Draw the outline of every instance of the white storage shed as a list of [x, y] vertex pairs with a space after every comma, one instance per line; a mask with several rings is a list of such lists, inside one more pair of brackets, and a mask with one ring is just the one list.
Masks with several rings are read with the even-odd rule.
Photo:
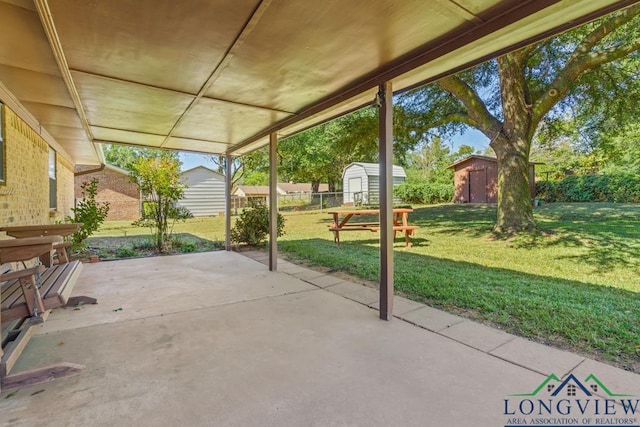
[[184, 206], [196, 217], [214, 216], [225, 211], [225, 177], [217, 172], [203, 166], [198, 166], [182, 172], [183, 181], [187, 186], [184, 192], [184, 198], [178, 202], [178, 206]]
[[[375, 204], [379, 203], [379, 195], [380, 181], [379, 164], [354, 162], [347, 166], [343, 172], [343, 188], [344, 194], [343, 199], [343, 203], [366, 204]], [[402, 167], [393, 165], [393, 186], [403, 183], [406, 179], [406, 173]]]

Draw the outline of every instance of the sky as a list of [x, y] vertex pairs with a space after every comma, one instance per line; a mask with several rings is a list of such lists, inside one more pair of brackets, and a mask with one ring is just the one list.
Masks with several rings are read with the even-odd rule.
[[[462, 145], [468, 145], [472, 146], [477, 150], [483, 151], [488, 145], [489, 141], [487, 137], [479, 131], [474, 129], [470, 129], [460, 135], [456, 135], [450, 139], [449, 143], [452, 143], [452, 152], [455, 152]], [[182, 162], [182, 171], [187, 170], [199, 166], [204, 166], [213, 169], [215, 169], [213, 162], [205, 155], [184, 152], [180, 152], [180, 159]]]

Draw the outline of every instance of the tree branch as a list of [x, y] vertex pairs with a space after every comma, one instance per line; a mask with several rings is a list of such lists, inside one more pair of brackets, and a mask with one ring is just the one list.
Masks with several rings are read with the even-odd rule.
[[640, 4], [624, 10], [608, 19], [587, 35], [571, 54], [565, 67], [561, 70], [547, 89], [534, 104], [532, 119], [535, 127], [546, 114], [562, 99], [567, 95], [572, 88], [572, 84], [586, 71], [591, 70], [609, 62], [614, 61], [640, 49], [640, 39], [636, 39], [631, 42], [600, 51], [592, 51], [596, 44], [616, 29], [632, 20], [640, 13]]
[[462, 113], [455, 113], [451, 116], [458, 118], [462, 122], [475, 127], [489, 137], [500, 131], [502, 124], [488, 110], [486, 106], [478, 94], [470, 86], [457, 76], [452, 75], [440, 79], [437, 83], [442, 89], [450, 93], [462, 102], [467, 110], [466, 115]]

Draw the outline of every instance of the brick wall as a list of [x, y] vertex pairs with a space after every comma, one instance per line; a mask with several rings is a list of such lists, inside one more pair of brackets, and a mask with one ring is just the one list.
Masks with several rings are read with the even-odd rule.
[[66, 215], [70, 215], [73, 204], [73, 169], [71, 163], [57, 154], [57, 209], [50, 211], [49, 204], [49, 177], [48, 173], [49, 147], [45, 140], [41, 137], [4, 104], [3, 110], [4, 145], [5, 153], [5, 184], [0, 187], [0, 226], [17, 225], [35, 225], [52, 223], [63, 220]]
[[[139, 187], [131, 181], [128, 175], [117, 170], [112, 169], [108, 166], [100, 172], [77, 176], [75, 180], [75, 197], [79, 199], [82, 197], [80, 187], [82, 183], [89, 181], [94, 178], [98, 178], [98, 191], [96, 197], [96, 201], [101, 202], [108, 202], [110, 207], [107, 219], [109, 221], [134, 221], [140, 218], [140, 194]], [[78, 166], [77, 171], [83, 170], [95, 169], [95, 166]]]

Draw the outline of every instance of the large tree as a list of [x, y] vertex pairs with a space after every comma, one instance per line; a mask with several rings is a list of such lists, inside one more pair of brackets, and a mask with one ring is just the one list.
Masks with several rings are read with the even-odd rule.
[[399, 102], [409, 112], [420, 119], [416, 132], [425, 132], [429, 129], [438, 128], [444, 133], [459, 130], [462, 124], [476, 128], [488, 137], [498, 160], [498, 213], [494, 231], [507, 234], [535, 230], [529, 191], [529, 157], [533, 138], [540, 128], [555, 129], [554, 122], [565, 122], [568, 115], [579, 121], [585, 131], [600, 127], [610, 115], [617, 114], [616, 107], [627, 108], [631, 86], [636, 85], [640, 66], [638, 55], [640, 48], [640, 5], [635, 5], [577, 29], [505, 55], [467, 71], [443, 78], [434, 84], [402, 96]]

